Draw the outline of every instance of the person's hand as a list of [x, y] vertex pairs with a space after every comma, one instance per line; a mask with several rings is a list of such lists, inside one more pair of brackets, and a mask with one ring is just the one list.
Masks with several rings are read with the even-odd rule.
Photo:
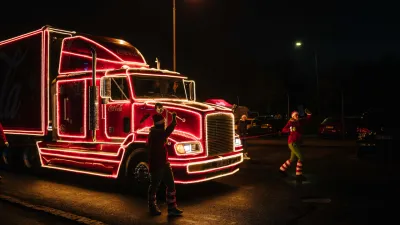
[[308, 109], [306, 107], [305, 112], [307, 115], [311, 115], [313, 113]]
[[172, 118], [175, 122], [176, 120], [176, 116], [178, 115], [174, 112], [172, 112], [171, 114], [172, 116]]
[[6, 140], [5, 144], [8, 148], [9, 146], [9, 144]]

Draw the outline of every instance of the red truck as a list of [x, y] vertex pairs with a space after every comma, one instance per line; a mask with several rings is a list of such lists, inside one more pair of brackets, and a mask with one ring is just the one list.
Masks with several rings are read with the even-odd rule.
[[176, 112], [179, 118], [177, 127], [167, 142], [169, 157], [175, 176], [175, 182], [186, 184], [206, 181], [236, 173], [243, 161], [242, 146], [234, 130], [234, 119], [232, 108], [197, 102], [195, 94], [195, 83], [179, 73], [150, 67], [139, 50], [127, 42], [119, 39], [93, 36], [45, 26], [41, 29], [0, 42], [0, 119], [10, 144], [10, 149], [2, 148], [2, 158], [6, 166], [19, 162], [27, 168], [36, 169], [41, 167], [94, 175], [110, 178], [125, 178], [137, 184], [147, 184], [149, 178], [146, 147], [146, 141], [152, 122], [150, 115], [155, 113], [155, 104], [160, 103], [165, 107], [164, 114], [168, 123], [171, 119], [171, 111]]

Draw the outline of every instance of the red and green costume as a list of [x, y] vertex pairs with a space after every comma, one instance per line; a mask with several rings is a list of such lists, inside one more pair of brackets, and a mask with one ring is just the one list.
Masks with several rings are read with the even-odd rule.
[[290, 119], [282, 130], [283, 133], [289, 133], [288, 140], [288, 146], [291, 152], [290, 159], [289, 159], [280, 167], [280, 171], [285, 172], [296, 159], [297, 159], [296, 171], [296, 175], [298, 176], [302, 176], [303, 158], [303, 156], [299, 147], [300, 144], [302, 140], [303, 126], [305, 124], [310, 120], [311, 116], [311, 114], [310, 113], [307, 117], [296, 120], [292, 118]]

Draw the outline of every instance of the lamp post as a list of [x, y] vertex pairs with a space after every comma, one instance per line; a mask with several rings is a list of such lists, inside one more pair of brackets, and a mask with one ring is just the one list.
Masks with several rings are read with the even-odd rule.
[[[318, 114], [320, 110], [319, 109], [319, 80], [318, 63], [318, 57], [317, 52], [314, 48], [313, 52], [314, 56], [315, 71], [316, 79], [316, 90], [317, 108], [317, 112]], [[295, 41], [295, 48], [301, 48], [303, 44], [301, 41], [297, 41], [296, 43]]]
[[173, 0], [173, 71], [176, 71], [176, 0]]

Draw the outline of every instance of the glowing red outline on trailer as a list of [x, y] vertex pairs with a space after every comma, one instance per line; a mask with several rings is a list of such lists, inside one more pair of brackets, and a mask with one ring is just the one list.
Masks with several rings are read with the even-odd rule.
[[[41, 85], [42, 85], [41, 89], [42, 89], [40, 94], [41, 96], [41, 105], [43, 106], [45, 103], [44, 98], [45, 90], [45, 73], [44, 68], [46, 57], [45, 51], [42, 49], [45, 48], [44, 42], [45, 42], [44, 32], [41, 28], [40, 30], [33, 31], [16, 37], [5, 40], [0, 42], [0, 46], [6, 44], [10, 43], [29, 37], [39, 34], [41, 35], [41, 58], [42, 56], [41, 63]], [[36, 135], [34, 136], [41, 135], [45, 135], [45, 119], [44, 110], [42, 106], [41, 109], [41, 120], [42, 118], [41, 125], [41, 129], [40, 131], [36, 130], [34, 130], [4, 129], [5, 134], [13, 134]]]

